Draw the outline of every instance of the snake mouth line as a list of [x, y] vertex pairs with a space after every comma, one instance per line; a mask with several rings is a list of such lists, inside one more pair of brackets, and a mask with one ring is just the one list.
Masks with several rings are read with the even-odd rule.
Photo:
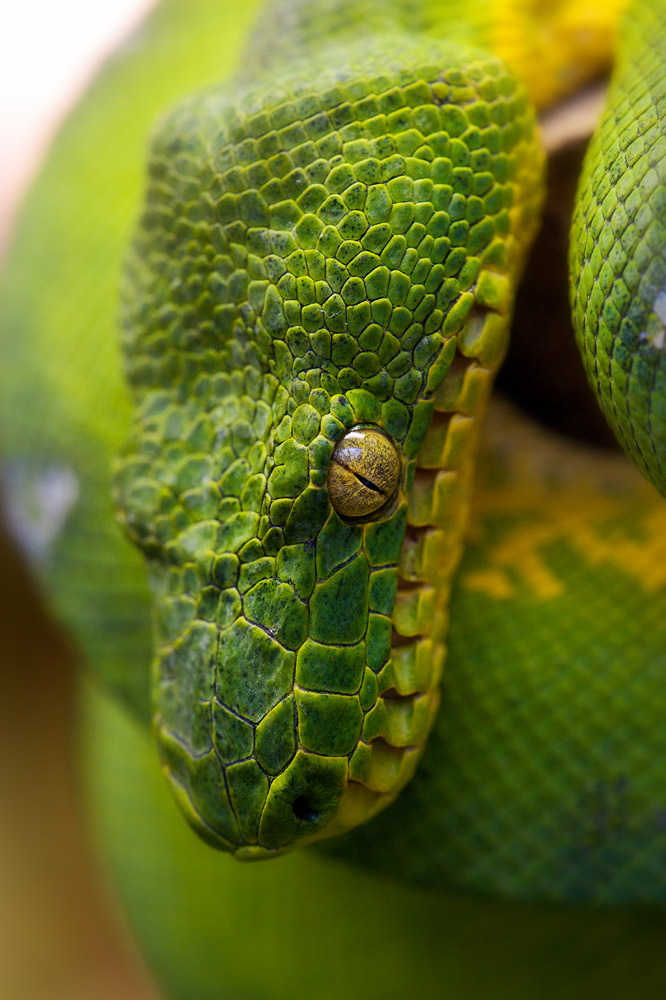
[[483, 390], [490, 379], [491, 371], [457, 352], [446, 376], [436, 395], [433, 417], [417, 459], [413, 484], [409, 494], [407, 524], [398, 569], [398, 587], [392, 622], [390, 662], [379, 677], [379, 696], [392, 723], [384, 733], [370, 743], [374, 747], [382, 743], [385, 751], [397, 760], [410, 753], [416, 758], [425, 741], [439, 701], [439, 685], [444, 662], [445, 636], [448, 622], [447, 607], [451, 581], [461, 555], [477, 423], [473, 415], [484, 402], [485, 391], [478, 392], [480, 376]]
[[[392, 800], [412, 777], [436, 715], [445, 650], [449, 589], [462, 549], [477, 419], [484, 406], [493, 371], [457, 352], [435, 396], [433, 416], [414, 467], [412, 485], [407, 494], [407, 522], [399, 560], [396, 597], [391, 622], [390, 657], [377, 676], [377, 700], [366, 716], [360, 742], [349, 757], [346, 787], [333, 822], [325, 830], [301, 833], [301, 844], [356, 826], [360, 810], [367, 819]], [[320, 818], [304, 791], [290, 803], [294, 814], [303, 824], [316, 826]], [[484, 310], [476, 310], [469, 320], [476, 330], [484, 325]]]

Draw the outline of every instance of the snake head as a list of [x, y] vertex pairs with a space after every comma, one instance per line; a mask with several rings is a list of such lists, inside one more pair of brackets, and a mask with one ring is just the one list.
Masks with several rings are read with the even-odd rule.
[[447, 592], [461, 546], [474, 419], [503, 350], [512, 284], [523, 238], [534, 229], [540, 161], [526, 99], [498, 60], [477, 57], [467, 63], [440, 42], [346, 46], [333, 60], [237, 96], [214, 90], [185, 101], [162, 122], [153, 140], [145, 208], [128, 261], [122, 305], [126, 367], [135, 402], [135, 425], [116, 472], [117, 506], [128, 535], [145, 553], [155, 600], [154, 724], [164, 768], [187, 819], [206, 840], [243, 858], [266, 857], [363, 822], [394, 798], [413, 772], [436, 711], [443, 659]]

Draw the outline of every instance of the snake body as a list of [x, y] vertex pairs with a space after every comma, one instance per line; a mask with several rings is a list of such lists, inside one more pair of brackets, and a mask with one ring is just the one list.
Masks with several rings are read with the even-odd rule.
[[590, 383], [621, 445], [663, 494], [666, 490], [664, 459], [666, 452], [666, 427], [664, 351], [666, 264], [663, 239], [666, 192], [664, 188], [666, 144], [660, 110], [664, 103], [664, 84], [660, 46], [653, 43], [663, 29], [663, 11], [655, 4], [640, 17], [626, 19], [626, 35], [606, 113], [589, 149], [571, 239], [572, 301], [577, 338]]
[[[177, 959], [184, 941], [208, 956], [220, 945], [210, 920], [218, 899], [282, 898], [293, 872], [341, 903], [359, 891], [353, 875], [339, 883], [334, 862], [293, 859], [290, 869], [242, 878], [178, 824], [161, 798], [143, 741], [151, 715], [169, 781], [187, 818], [204, 839], [241, 857], [261, 857], [363, 823], [399, 795], [394, 805], [328, 849], [364, 867], [397, 872], [410, 881], [475, 889], [507, 898], [664, 900], [663, 832], [664, 509], [660, 497], [612, 457], [601, 459], [524, 425], [512, 411], [493, 409], [482, 443], [479, 432], [493, 375], [503, 358], [516, 285], [537, 224], [543, 164], [527, 89], [540, 109], [603, 66], [609, 28], [591, 36], [572, 30], [567, 74], [544, 72], [548, 44], [527, 58], [519, 10], [498, 15], [486, 4], [469, 23], [454, 20], [447, 4], [365, 3], [277, 4], [256, 30], [236, 82], [181, 101], [154, 132], [146, 200], [124, 272], [122, 314], [127, 394], [110, 325], [96, 337], [100, 303], [111, 304], [136, 195], [128, 197], [121, 227], [100, 226], [98, 279], [72, 301], [62, 290], [86, 266], [89, 206], [64, 183], [77, 142], [92, 150], [90, 117], [73, 121], [60, 158], [29, 204], [3, 289], [3, 331], [14, 375], [3, 379], [2, 417], [11, 521], [107, 692], [89, 700], [89, 784], [127, 904], [153, 958], [184, 996], [206, 995], [217, 965]], [[663, 4], [643, 0], [630, 15], [606, 117], [586, 163], [572, 245], [572, 298], [578, 339], [603, 408], [634, 460], [664, 490], [664, 154]], [[173, 96], [219, 74], [218, 41], [191, 15], [198, 56], [179, 70], [155, 49]], [[398, 455], [397, 485], [382, 486], [385, 461], [354, 452], [348, 436], [370, 432]], [[110, 188], [136, 191], [137, 166], [108, 179], [102, 162], [92, 205]], [[167, 903], [175, 878], [194, 917], [184, 923]], [[404, 895], [424, 927], [438, 904]], [[122, 540], [110, 512], [110, 489], [132, 543]], [[184, 23], [168, 4], [158, 34]], [[387, 969], [398, 917], [387, 912]], [[468, 524], [474, 460], [480, 447], [474, 508]], [[351, 917], [341, 949], [363, 931]], [[34, 267], [41, 271], [43, 298], [33, 301]], [[62, 233], [62, 262], [53, 256], [52, 233]], [[514, 64], [518, 81], [484, 45]], [[144, 802], [133, 799], [131, 759]], [[464, 540], [470, 542], [448, 604]]]

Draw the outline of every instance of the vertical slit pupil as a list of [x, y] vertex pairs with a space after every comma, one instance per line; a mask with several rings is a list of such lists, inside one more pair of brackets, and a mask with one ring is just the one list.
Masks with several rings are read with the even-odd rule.
[[361, 473], [356, 472], [355, 474], [360, 483], [368, 489], [378, 493], [382, 493], [382, 491], [377, 485], [360, 474]]

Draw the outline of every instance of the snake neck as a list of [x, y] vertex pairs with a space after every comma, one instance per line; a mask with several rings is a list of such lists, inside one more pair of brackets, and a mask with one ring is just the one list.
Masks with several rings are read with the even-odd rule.
[[280, 0], [268, 8], [252, 34], [245, 51], [238, 80], [242, 87], [261, 77], [280, 79], [288, 67], [304, 62], [331, 62], [333, 57], [326, 55], [327, 48], [354, 45], [361, 37], [367, 49], [384, 36], [393, 35], [399, 45], [401, 39], [421, 36], [495, 53], [523, 83], [536, 107], [541, 111], [579, 90], [582, 86], [608, 72], [616, 49], [618, 24], [629, 0], [611, 0], [604, 4], [564, 0], [482, 0], [462, 10], [457, 0], [426, 0], [417, 4], [410, 0], [358, 0], [352, 3], [336, 0]]

